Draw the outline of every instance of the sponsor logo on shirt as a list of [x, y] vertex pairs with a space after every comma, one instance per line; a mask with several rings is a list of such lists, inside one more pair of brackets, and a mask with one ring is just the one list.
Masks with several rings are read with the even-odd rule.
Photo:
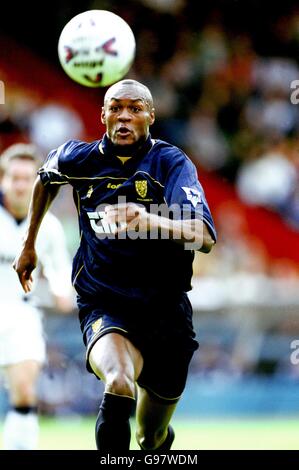
[[107, 185], [108, 190], [109, 189], [114, 189], [112, 190], [116, 189], [122, 185], [122, 183], [117, 184], [113, 184], [109, 182]]
[[[87, 213], [90, 220], [91, 227], [97, 235], [114, 234], [117, 228], [117, 223], [108, 223], [105, 218], [106, 213], [104, 212], [106, 211], [96, 211], [94, 212], [89, 212]], [[119, 223], [118, 226], [121, 228], [126, 226], [126, 224], [124, 223]]]

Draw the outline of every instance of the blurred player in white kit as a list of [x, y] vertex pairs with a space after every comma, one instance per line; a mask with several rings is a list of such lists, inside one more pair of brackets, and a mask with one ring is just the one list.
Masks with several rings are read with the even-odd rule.
[[[11, 407], [5, 419], [3, 433], [3, 444], [5, 449], [12, 450], [36, 449], [38, 445], [39, 426], [38, 421], [36, 388], [39, 372], [45, 360], [45, 342], [40, 311], [34, 304], [34, 295], [25, 295], [13, 269], [12, 264], [21, 247], [21, 241], [26, 229], [26, 218], [33, 184], [35, 180], [39, 161], [35, 147], [28, 144], [13, 144], [0, 155], [0, 367], [4, 372], [8, 388]], [[41, 226], [37, 241], [37, 251], [44, 275], [47, 279], [58, 310], [63, 313], [70, 312], [73, 307], [72, 288], [69, 280], [71, 267], [62, 225], [53, 214], [48, 213]], [[40, 275], [38, 267], [34, 275], [36, 279]]]

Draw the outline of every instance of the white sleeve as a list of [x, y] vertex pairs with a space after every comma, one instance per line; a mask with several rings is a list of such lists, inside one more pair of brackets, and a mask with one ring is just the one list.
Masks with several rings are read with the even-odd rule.
[[72, 293], [71, 276], [71, 263], [66, 244], [66, 240], [64, 230], [59, 220], [52, 213], [47, 213], [42, 222], [37, 241], [37, 253], [40, 261], [43, 268], [43, 272], [48, 281], [52, 293], [57, 296], [69, 297]]

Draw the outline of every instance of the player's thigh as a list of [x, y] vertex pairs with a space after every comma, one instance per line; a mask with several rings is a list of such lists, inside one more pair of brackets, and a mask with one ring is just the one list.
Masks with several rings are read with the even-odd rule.
[[177, 405], [177, 402], [168, 403], [165, 401], [158, 401], [143, 388], [138, 386], [138, 393], [136, 415], [137, 434], [142, 435], [146, 433], [156, 433], [165, 429], [170, 421], [173, 414]]
[[92, 369], [97, 376], [106, 382], [113, 379], [115, 376], [124, 375], [135, 381], [140, 374], [143, 366], [143, 359], [140, 352], [132, 343], [129, 339], [118, 333], [112, 332], [104, 335], [98, 339], [91, 349], [89, 356], [89, 362]]

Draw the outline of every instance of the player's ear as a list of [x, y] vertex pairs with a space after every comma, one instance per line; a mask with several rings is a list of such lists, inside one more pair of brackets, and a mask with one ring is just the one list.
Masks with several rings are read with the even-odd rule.
[[150, 116], [149, 123], [150, 127], [155, 121], [155, 110], [153, 107], [150, 112]]
[[106, 124], [106, 118], [105, 111], [104, 107], [102, 107], [101, 118], [101, 122], [104, 124]]

